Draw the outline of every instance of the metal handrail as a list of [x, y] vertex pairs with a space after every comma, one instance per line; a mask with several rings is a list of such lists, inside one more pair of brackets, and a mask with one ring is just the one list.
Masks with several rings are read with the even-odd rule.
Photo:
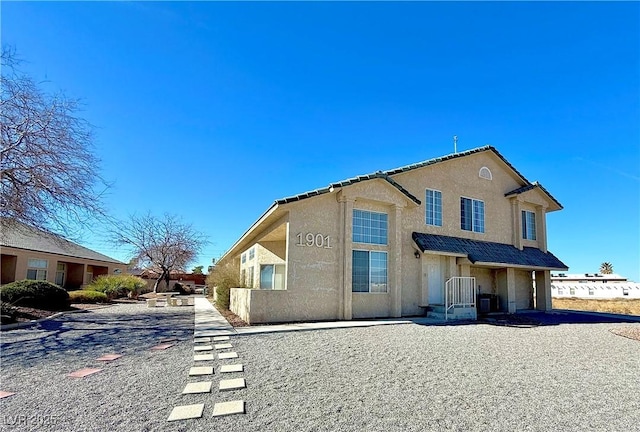
[[463, 307], [476, 307], [476, 288], [475, 277], [453, 277], [445, 282], [445, 320], [448, 320], [449, 309], [455, 309], [456, 306]]

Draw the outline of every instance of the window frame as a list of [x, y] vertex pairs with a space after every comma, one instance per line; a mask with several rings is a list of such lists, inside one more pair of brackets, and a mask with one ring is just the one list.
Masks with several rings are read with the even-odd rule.
[[[388, 294], [389, 290], [389, 281], [388, 283], [389, 276], [388, 271], [389, 267], [388, 260], [388, 251], [360, 249], [356, 249], [352, 249], [352, 293], [379, 294]], [[355, 253], [367, 253], [367, 291], [355, 291], [354, 288], [355, 273], [354, 258]], [[372, 280], [372, 254], [377, 254], [384, 255], [385, 259], [384, 284], [384, 291], [372, 291], [372, 287], [374, 283]]]
[[[425, 193], [425, 224], [431, 226], [442, 227], [442, 191], [434, 189], [426, 188]], [[429, 192], [432, 192], [432, 200], [429, 199]], [[432, 224], [429, 222], [430, 216]]]
[[[47, 280], [49, 260], [45, 259], [37, 258], [28, 258], [27, 263], [26, 275], [26, 279], [31, 280]], [[29, 277], [31, 272], [33, 272], [33, 278]], [[44, 263], [44, 265], [40, 264]]]
[[[286, 290], [286, 265], [282, 263], [277, 264], [260, 264], [260, 279], [259, 288], [262, 290], [279, 291]], [[264, 268], [272, 266], [271, 278], [270, 282], [272, 287], [266, 289], [263, 285], [263, 278], [262, 273]], [[284, 277], [283, 281], [282, 288], [276, 288], [276, 277], [278, 268], [282, 268]]]
[[[388, 215], [387, 213], [361, 209], [355, 209], [354, 207], [352, 214], [352, 243], [379, 245], [385, 246], [388, 245], [389, 224]], [[366, 220], [362, 217], [358, 218], [356, 216], [356, 212], [360, 212], [361, 214], [370, 216], [375, 215], [384, 216], [384, 226], [375, 227], [372, 225], [373, 219], [369, 217], [369, 226], [361, 225], [356, 225], [356, 220], [359, 219]], [[374, 235], [374, 230], [379, 230], [379, 235]], [[356, 229], [362, 226], [362, 232]], [[384, 227], [384, 235], [382, 235], [382, 230]], [[375, 222], [382, 222], [382, 220], [378, 220]], [[379, 238], [379, 241], [374, 241]], [[366, 232], [367, 228], [369, 232]]]
[[254, 259], [255, 257], [255, 247], [253, 247], [249, 250], [248, 255], [248, 260], [250, 261]]
[[528, 210], [521, 210], [522, 234], [522, 239], [527, 240], [536, 241], [537, 239], [536, 213], [532, 211]]
[[[486, 232], [485, 219], [485, 201], [465, 196], [460, 196], [460, 226], [461, 230], [466, 231], [474, 232], [483, 234]], [[463, 200], [467, 200], [470, 201], [471, 217], [471, 228], [466, 230], [465, 225], [465, 218], [463, 218]], [[479, 212], [477, 208], [481, 203], [481, 212]]]

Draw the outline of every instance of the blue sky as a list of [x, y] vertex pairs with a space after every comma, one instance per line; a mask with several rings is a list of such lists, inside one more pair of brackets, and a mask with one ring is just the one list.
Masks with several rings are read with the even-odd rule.
[[[176, 213], [212, 240], [198, 260], [203, 266], [222, 254], [277, 199], [360, 174], [389, 169], [453, 152], [452, 136], [457, 134], [459, 151], [491, 143], [529, 180], [539, 180], [566, 208], [548, 216], [549, 249], [577, 273], [597, 271], [601, 262], [612, 261], [615, 271], [637, 281], [640, 277], [640, 3], [503, 3], [451, 2], [367, 3], [248, 3], [2, 2], [2, 43], [14, 46], [26, 62], [22, 68], [51, 91], [60, 90], [85, 102], [83, 115], [96, 126], [96, 152], [102, 160], [102, 175], [113, 183], [105, 202], [116, 218], [135, 213]], [[103, 239], [98, 228], [83, 241], [87, 246], [125, 261], [128, 254]]]

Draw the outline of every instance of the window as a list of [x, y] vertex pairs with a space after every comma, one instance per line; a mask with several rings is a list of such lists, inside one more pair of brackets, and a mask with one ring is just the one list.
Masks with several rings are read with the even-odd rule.
[[268, 265], [261, 265], [260, 272], [260, 289], [275, 290], [285, 290], [285, 265], [281, 264], [270, 264]]
[[352, 292], [368, 292], [387, 293], [387, 252], [352, 250]]
[[623, 292], [623, 296], [628, 296], [629, 294], [629, 289], [627, 287], [623, 287], [622, 290]]
[[592, 287], [588, 287], [588, 294], [590, 295], [594, 295], [594, 288]]
[[250, 288], [253, 288], [254, 284], [254, 267], [252, 266], [250, 267], [248, 267], [247, 274], [247, 278], [248, 278], [247, 282], [247, 286]]
[[47, 275], [48, 261], [41, 259], [28, 259], [27, 279], [34, 280], [47, 280]]
[[558, 288], [558, 295], [564, 295], [564, 290], [562, 288]]
[[252, 260], [253, 260], [255, 256], [255, 247], [249, 250], [249, 258], [247, 259]]
[[440, 191], [426, 189], [426, 224], [436, 226], [442, 226], [442, 195]]
[[522, 211], [522, 238], [529, 240], [536, 240], [536, 232], [535, 213], [530, 211]]
[[386, 245], [387, 243], [387, 227], [388, 223], [387, 218], [387, 214], [353, 209], [353, 242]]
[[570, 287], [569, 291], [570, 293], [570, 295], [575, 295], [575, 289], [574, 287]]
[[461, 229], [463, 230], [484, 233], [484, 201], [461, 197]]
[[246, 286], [246, 269], [242, 269], [241, 272], [241, 284]]
[[479, 177], [488, 180], [492, 180], [492, 174], [488, 167], [482, 167], [479, 172]]
[[64, 263], [58, 263], [57, 266], [56, 276], [55, 283], [60, 286], [64, 286], [66, 273], [66, 264]]
[[246, 253], [243, 253], [241, 256], [241, 262], [244, 264], [246, 261]]

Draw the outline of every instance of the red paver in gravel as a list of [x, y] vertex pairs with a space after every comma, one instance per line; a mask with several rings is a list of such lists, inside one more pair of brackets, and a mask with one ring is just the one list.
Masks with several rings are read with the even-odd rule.
[[3, 398], [11, 396], [15, 394], [15, 392], [12, 392], [0, 391], [0, 399]]
[[171, 347], [175, 345], [174, 343], [165, 343], [167, 344], [163, 344], [152, 347], [151, 350], [164, 350]]
[[71, 373], [66, 376], [77, 378], [83, 378], [89, 375], [102, 371], [102, 369], [90, 368], [84, 368], [86, 369], [81, 369], [72, 373]]
[[106, 354], [96, 359], [98, 361], [112, 361], [122, 357], [122, 355], [116, 354]]

